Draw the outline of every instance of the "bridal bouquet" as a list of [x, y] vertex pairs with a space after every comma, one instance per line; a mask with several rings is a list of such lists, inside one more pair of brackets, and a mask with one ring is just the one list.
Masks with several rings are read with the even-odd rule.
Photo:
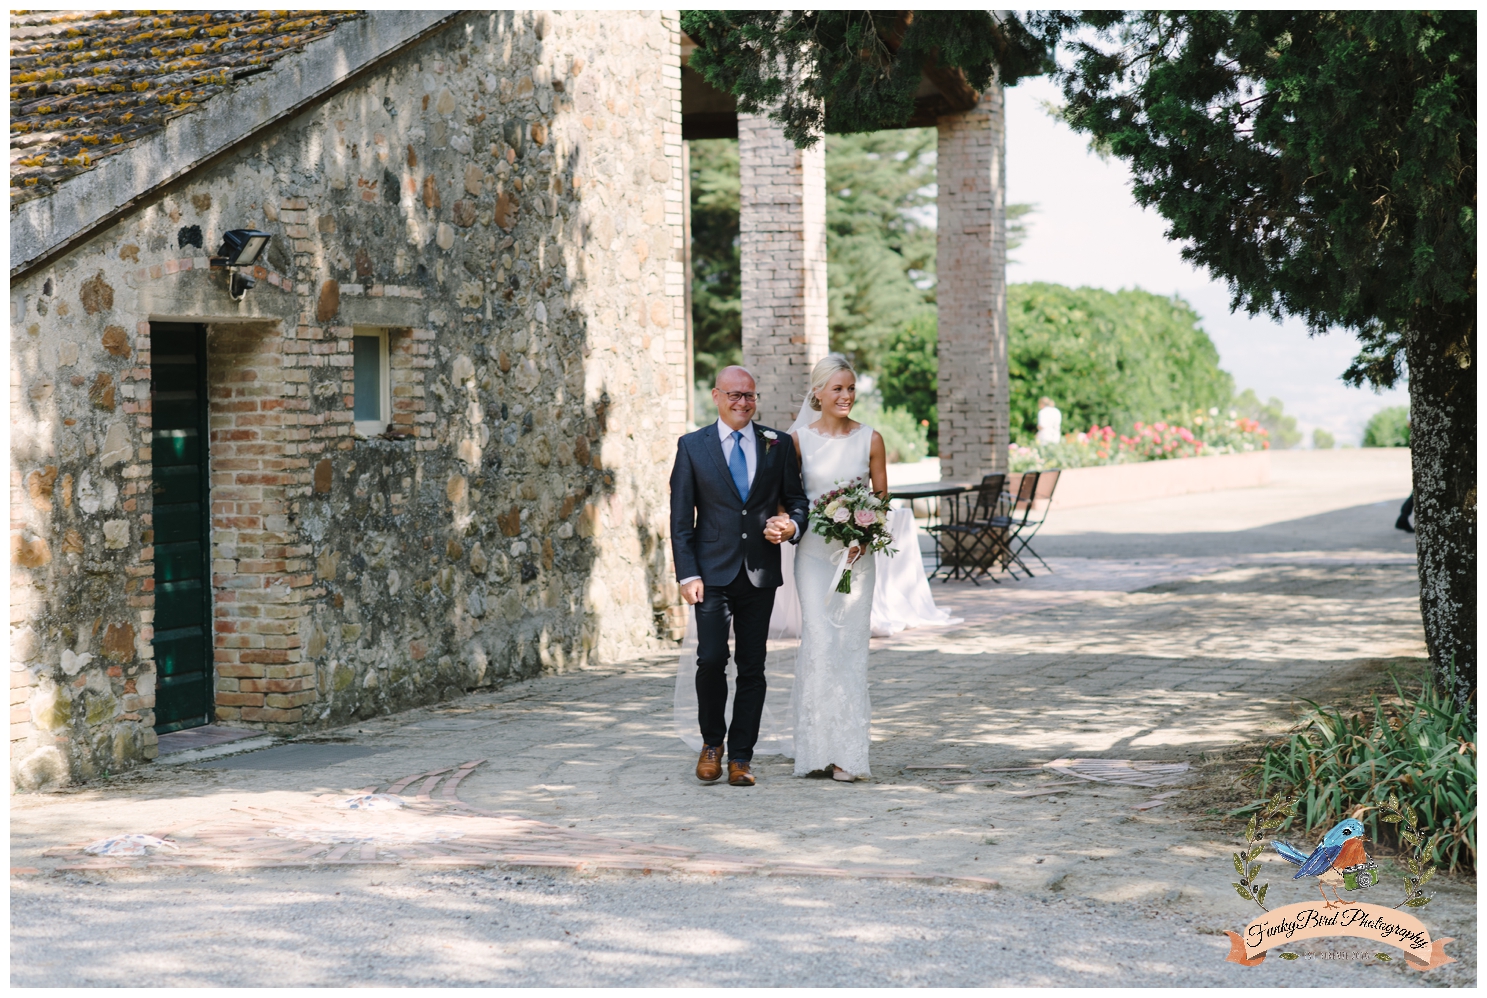
[[[873, 494], [867, 482], [858, 480], [828, 492], [817, 499], [810, 512], [810, 521], [814, 532], [829, 540], [840, 541], [849, 548], [855, 544], [865, 549], [865, 553], [894, 552], [891, 546], [893, 539], [886, 526], [889, 501]], [[851, 593], [851, 571], [846, 563], [847, 551], [843, 550], [838, 561], [838, 580], [833, 588], [836, 593]]]

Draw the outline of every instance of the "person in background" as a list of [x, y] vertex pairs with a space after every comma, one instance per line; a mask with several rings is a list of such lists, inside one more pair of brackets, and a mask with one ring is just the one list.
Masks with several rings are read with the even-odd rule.
[[[1411, 521], [1413, 510], [1413, 490], [1401, 507], [1400, 513], [1396, 521], [1395, 528], [1405, 532], [1413, 534], [1415, 529]], [[1409, 421], [1407, 420], [1407, 431], [1409, 426]]]
[[1414, 533], [1415, 529], [1411, 522], [1411, 518], [1413, 510], [1413, 494], [1412, 492], [1402, 505], [1399, 516], [1396, 521], [1395, 528], [1408, 533]]
[[1041, 397], [1039, 401], [1039, 408], [1037, 416], [1037, 425], [1036, 442], [1040, 444], [1056, 444], [1061, 440], [1062, 434], [1061, 430], [1062, 416], [1061, 412], [1049, 397]]

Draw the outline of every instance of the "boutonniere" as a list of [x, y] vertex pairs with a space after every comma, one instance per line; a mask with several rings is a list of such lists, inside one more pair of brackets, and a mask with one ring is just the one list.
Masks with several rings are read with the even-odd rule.
[[778, 442], [778, 434], [771, 430], [765, 430], [761, 432], [765, 440], [765, 449], [766, 455]]

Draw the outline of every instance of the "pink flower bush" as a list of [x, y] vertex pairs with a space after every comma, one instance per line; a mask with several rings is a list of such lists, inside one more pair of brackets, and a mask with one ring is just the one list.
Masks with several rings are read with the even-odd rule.
[[1269, 448], [1268, 432], [1257, 422], [1231, 413], [1226, 420], [1216, 409], [1192, 413], [1189, 426], [1161, 421], [1152, 423], [1136, 422], [1129, 434], [1119, 434], [1110, 426], [1093, 425], [1087, 430], [1069, 433], [1058, 444], [1029, 446], [1015, 442], [1009, 446], [1010, 471], [1017, 472], [1059, 467], [1068, 468], [1140, 461], [1184, 458], [1208, 455], [1250, 452]]

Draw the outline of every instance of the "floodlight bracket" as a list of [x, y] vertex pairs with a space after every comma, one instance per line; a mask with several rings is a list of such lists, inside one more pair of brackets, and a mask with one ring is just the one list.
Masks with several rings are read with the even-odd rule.
[[256, 286], [256, 282], [254, 278], [243, 272], [241, 268], [231, 267], [228, 268], [230, 276], [229, 281], [229, 293], [233, 301], [239, 302], [243, 300], [247, 291]]

